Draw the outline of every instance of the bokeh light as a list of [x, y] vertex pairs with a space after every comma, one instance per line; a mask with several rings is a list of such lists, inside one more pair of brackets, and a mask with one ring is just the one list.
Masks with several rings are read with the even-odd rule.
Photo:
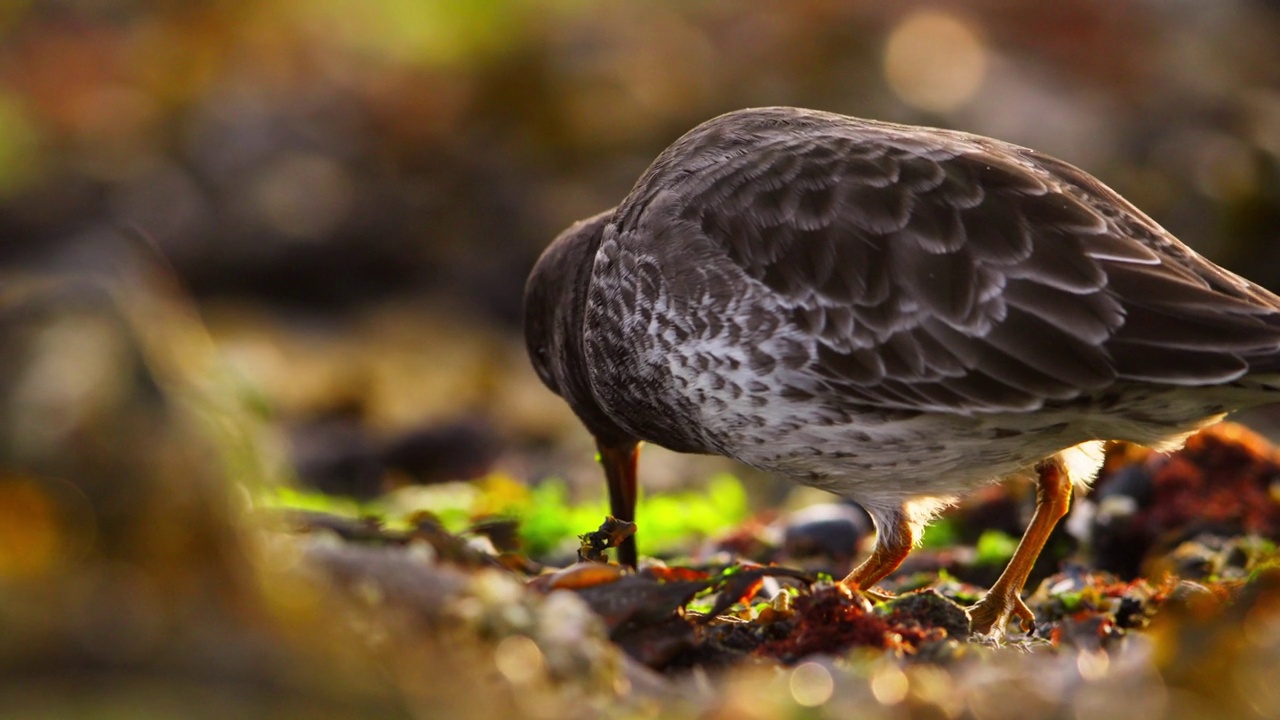
[[537, 644], [525, 635], [512, 635], [500, 641], [494, 651], [495, 663], [500, 673], [508, 680], [517, 685], [526, 684], [541, 676], [544, 671], [544, 657]]
[[90, 500], [82, 489], [67, 481], [55, 478], [31, 477], [9, 473], [0, 467], [0, 582], [55, 576], [59, 573], [73, 570], [93, 551], [98, 538], [98, 521]]
[[834, 682], [830, 671], [820, 663], [814, 662], [807, 662], [799, 665], [791, 672], [789, 686], [795, 702], [802, 707], [816, 707], [824, 704], [831, 698], [834, 688]]
[[40, 574], [49, 571], [63, 551], [63, 530], [54, 500], [33, 482], [0, 476], [0, 579]]
[[910, 689], [910, 684], [907, 676], [896, 664], [886, 663], [876, 669], [870, 680], [870, 688], [873, 695], [880, 704], [890, 706], [899, 704], [906, 698]]
[[920, 10], [906, 17], [889, 34], [884, 57], [885, 77], [890, 87], [901, 100], [919, 109], [942, 113], [954, 110], [972, 99], [981, 86], [986, 73], [988, 50], [976, 25], [958, 16], [939, 10]]

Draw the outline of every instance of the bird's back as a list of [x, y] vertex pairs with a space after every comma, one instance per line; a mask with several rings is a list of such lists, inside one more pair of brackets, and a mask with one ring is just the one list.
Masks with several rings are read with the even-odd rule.
[[[1187, 388], [1227, 386], [1254, 372], [1275, 372], [1280, 341], [1280, 298], [1198, 256], [1098, 180], [1069, 164], [1027, 149], [968, 134], [886, 124], [791, 108], [766, 108], [723, 115], [689, 132], [660, 155], [612, 216], [595, 259], [584, 330], [600, 404], [637, 436], [680, 449], [725, 453], [726, 439], [748, 434], [755, 443], [804, 426], [874, 425], [924, 413], [985, 418], [1121, 402], [1138, 388], [1143, 398]], [[1242, 402], [1234, 396], [1210, 403], [1191, 393], [1206, 410]]]

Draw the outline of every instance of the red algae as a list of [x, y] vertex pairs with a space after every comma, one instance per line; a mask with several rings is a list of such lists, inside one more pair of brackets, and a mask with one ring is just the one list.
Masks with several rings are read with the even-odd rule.
[[1094, 560], [1099, 569], [1112, 571], [1127, 577], [1156, 572], [1155, 564], [1180, 542], [1206, 533], [1222, 537], [1249, 534], [1280, 540], [1280, 500], [1275, 492], [1280, 485], [1280, 453], [1261, 437], [1238, 424], [1222, 423], [1189, 438], [1184, 448], [1174, 453], [1152, 453], [1113, 443], [1108, 449], [1108, 455], [1093, 498], [1100, 508], [1107, 508], [1094, 528]]
[[1159, 532], [1196, 523], [1227, 524], [1244, 531], [1274, 537], [1280, 534], [1280, 505], [1273, 500], [1271, 485], [1280, 478], [1280, 455], [1261, 437], [1239, 425], [1224, 423], [1191, 437], [1182, 451], [1169, 456], [1152, 455], [1147, 461], [1154, 483], [1154, 501], [1146, 519], [1152, 530]]
[[663, 582], [697, 581], [710, 579], [711, 573], [704, 569], [656, 564], [646, 566], [641, 570], [641, 574]]
[[795, 600], [791, 631], [783, 638], [763, 643], [757, 650], [757, 654], [776, 658], [784, 662], [793, 662], [815, 653], [840, 654], [853, 647], [869, 647], [879, 649], [888, 649], [899, 643], [888, 621], [872, 611], [865, 599], [852, 593], [840, 585], [816, 589], [811, 595], [802, 595]]

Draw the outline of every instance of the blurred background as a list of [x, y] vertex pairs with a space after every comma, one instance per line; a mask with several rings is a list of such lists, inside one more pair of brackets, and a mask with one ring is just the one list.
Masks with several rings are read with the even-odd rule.
[[[463, 477], [507, 461], [526, 479], [555, 471], [598, 481], [584, 431], [528, 371], [519, 335], [522, 282], [541, 249], [568, 223], [618, 203], [653, 156], [684, 131], [715, 114], [747, 106], [792, 104], [878, 119], [964, 129], [1034, 147], [1087, 168], [1208, 257], [1276, 290], [1280, 283], [1280, 2], [1257, 0], [1020, 3], [1007, 0], [920, 3], [814, 0], [748, 5], [733, 0], [606, 2], [582, 0], [8, 0], [0, 11], [0, 267], [20, 271], [85, 272], [115, 266], [135, 235], [149, 237], [176, 273], [177, 286], [194, 298], [221, 351], [272, 417], [289, 427], [295, 463], [319, 485], [381, 488], [385, 468]], [[701, 465], [651, 452], [650, 488], [704, 474]]]
[[[473, 655], [446, 628], [490, 627], [472, 599], [487, 597], [501, 618], [524, 587], [514, 576], [462, 578], [454, 566], [263, 533], [239, 520], [250, 502], [239, 485], [295, 477], [323, 491], [366, 499], [397, 485], [483, 478], [484, 496], [525, 497], [524, 527], [550, 522], [538, 509], [604, 494], [589, 436], [529, 369], [520, 333], [523, 280], [543, 247], [569, 223], [617, 204], [657, 152], [700, 121], [743, 106], [796, 105], [879, 119], [963, 129], [1034, 147], [1090, 170], [1203, 254], [1275, 290], [1280, 284], [1280, 9], [1277, 0], [840, 1], [632, 0], [3, 0], [0, 4], [0, 677], [0, 708], [28, 717], [395, 717], [406, 693], [422, 717], [522, 717], [529, 690], [493, 695], [493, 653]], [[718, 461], [664, 453], [646, 449], [640, 478], [647, 491], [703, 486], [696, 496], [737, 523], [753, 511], [815, 499], [733, 467], [750, 482], [714, 480]], [[606, 696], [621, 692], [606, 639], [594, 622], [555, 607], [551, 626]], [[1187, 674], [1280, 709], [1265, 672], [1231, 685], [1192, 643]], [[382, 583], [350, 582], [374, 611], [356, 615], [312, 575], [317, 563], [338, 576], [382, 573]], [[593, 529], [599, 510], [553, 519], [562, 538]], [[441, 611], [466, 586], [468, 622]], [[414, 599], [406, 619], [380, 605], [397, 595]], [[654, 512], [673, 515], [696, 504], [686, 495]], [[865, 539], [869, 529], [850, 520], [840, 527]], [[1248, 671], [1275, 663], [1240, 661]]]

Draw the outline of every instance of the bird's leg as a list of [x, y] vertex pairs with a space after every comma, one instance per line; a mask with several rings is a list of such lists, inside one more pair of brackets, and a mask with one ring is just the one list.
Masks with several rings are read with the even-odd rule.
[[1034, 615], [1021, 599], [1020, 594], [1035, 562], [1057, 522], [1068, 512], [1072, 491], [1072, 485], [1062, 458], [1055, 456], [1037, 464], [1036, 469], [1038, 477], [1036, 507], [1030, 523], [1009, 564], [985, 597], [969, 609], [973, 631], [982, 634], [1001, 629], [1013, 614], [1023, 621], [1025, 627], [1034, 623]]
[[876, 544], [871, 555], [840, 582], [841, 584], [874, 600], [882, 601], [890, 597], [887, 593], [872, 590], [872, 587], [899, 567], [914, 545], [916, 529], [908, 520], [906, 513], [900, 511], [892, 516], [889, 522], [876, 521], [877, 531]]
[[[637, 469], [639, 442], [632, 440], [611, 444], [597, 439], [597, 445], [600, 461], [604, 468], [607, 482], [611, 513], [615, 518], [629, 522], [634, 522], [637, 496]], [[634, 534], [625, 539], [618, 547], [617, 557], [620, 564], [635, 568], [638, 562], [638, 554]]]

